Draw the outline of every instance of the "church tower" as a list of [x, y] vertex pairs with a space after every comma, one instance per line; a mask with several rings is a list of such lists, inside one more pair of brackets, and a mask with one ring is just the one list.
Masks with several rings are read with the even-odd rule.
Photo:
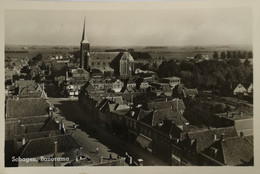
[[85, 16], [84, 22], [83, 31], [81, 43], [80, 48], [80, 68], [84, 68], [85, 70], [89, 70], [89, 66], [90, 50], [90, 44], [88, 40], [87, 41], [86, 32], [86, 18]]

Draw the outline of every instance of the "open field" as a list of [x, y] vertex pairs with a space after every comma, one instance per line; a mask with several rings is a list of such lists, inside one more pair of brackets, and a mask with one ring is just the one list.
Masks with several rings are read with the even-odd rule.
[[[198, 53], [202, 54], [207, 55], [211, 58], [215, 50], [219, 52], [228, 50], [232, 51], [236, 50], [245, 51], [253, 50], [251, 46], [188, 46], [176, 47], [172, 46], [166, 47], [111, 47], [93, 46], [90, 51], [100, 51], [100, 52], [108, 50], [118, 49], [122, 49], [126, 50], [130, 49], [134, 49], [134, 51], [143, 52], [149, 52], [153, 59], [161, 58], [170, 59], [180, 59], [189, 57], [193, 57]], [[18, 59], [26, 57], [30, 59], [39, 53], [42, 53], [44, 59], [52, 55], [65, 55], [70, 52], [77, 51], [79, 50], [79, 46], [51, 46], [53, 45], [47, 46], [35, 46], [13, 45], [6, 45], [4, 50], [9, 51], [5, 53], [5, 58], [9, 57], [12, 59]], [[25, 53], [9, 53], [12, 51], [28, 51]]]

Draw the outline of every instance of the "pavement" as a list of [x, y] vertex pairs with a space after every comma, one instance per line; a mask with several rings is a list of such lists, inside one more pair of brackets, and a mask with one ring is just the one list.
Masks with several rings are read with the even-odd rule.
[[[66, 129], [73, 129], [73, 122], [79, 127], [75, 130], [69, 130], [73, 132], [73, 136], [83, 148], [82, 150], [82, 154], [91, 158], [94, 163], [99, 163], [101, 157], [105, 158], [109, 158], [110, 153], [114, 159], [118, 155], [125, 157], [126, 152], [133, 157], [134, 161], [140, 158], [144, 160], [144, 166], [167, 166], [167, 164], [153, 155], [151, 153], [137, 145], [126, 142], [122, 139], [112, 134], [106, 130], [94, 124], [89, 118], [88, 113], [85, 113], [79, 106], [77, 98], [48, 98], [49, 102], [53, 104], [57, 109], [54, 115], [60, 122], [61, 119], [65, 126]], [[97, 146], [100, 152], [94, 153]]]

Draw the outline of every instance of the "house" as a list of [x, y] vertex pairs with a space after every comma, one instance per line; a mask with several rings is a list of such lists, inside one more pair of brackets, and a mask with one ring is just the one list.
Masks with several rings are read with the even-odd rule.
[[134, 88], [130, 86], [128, 87], [123, 87], [120, 92], [123, 93], [131, 93], [135, 92], [135, 88]]
[[44, 83], [40, 84], [36, 83], [38, 84], [30, 84], [27, 86], [22, 87], [20, 90], [19, 95], [18, 93], [17, 97], [22, 98], [41, 98], [46, 99], [48, 98], [46, 93], [45, 91], [45, 87]]
[[[105, 127], [112, 131], [113, 128], [113, 115], [115, 116], [114, 119], [115, 118], [114, 120], [117, 120], [115, 114], [121, 114], [116, 111], [122, 111], [122, 109], [125, 113], [125, 110], [129, 110], [130, 108], [129, 106], [124, 104], [119, 100], [115, 100], [110, 98], [111, 99], [103, 99], [103, 102], [102, 100], [97, 108], [99, 111], [98, 118], [99, 116], [99, 124], [103, 127]], [[120, 119], [118, 117], [118, 121], [119, 120], [122, 120]]]
[[147, 111], [141, 108], [132, 108], [125, 116], [124, 124], [126, 129], [126, 136], [130, 142], [135, 142], [138, 135], [140, 131], [140, 125], [139, 121], [146, 116], [151, 113], [151, 111]]
[[[70, 162], [78, 157], [80, 153], [81, 147], [78, 143], [72, 136], [71, 134], [61, 134], [63, 135], [49, 136], [50, 137], [37, 138], [29, 140], [24, 146], [23, 150], [19, 156], [22, 158], [33, 158], [37, 160], [33, 162], [35, 166], [57, 166], [64, 165]], [[19, 161], [17, 166], [32, 166], [31, 162], [30, 164], [25, 161]], [[60, 159], [56, 161], [50, 160], [47, 159], [51, 159], [53, 158], [54, 158]]]
[[133, 80], [135, 79], [129, 78], [127, 82], [126, 81], [126, 86], [127, 88], [130, 87], [134, 89], [136, 88], [136, 82]]
[[37, 86], [36, 82], [33, 80], [19, 80], [15, 82], [15, 86], [18, 90], [17, 94], [18, 93], [20, 93], [23, 88], [26, 87], [30, 86], [35, 87]]
[[[182, 129], [184, 125], [189, 125], [188, 121], [185, 119], [179, 111], [175, 111], [171, 109], [161, 109], [159, 110], [155, 110], [151, 112], [141, 119], [140, 120], [139, 125], [140, 123], [140, 127], [139, 134], [136, 140], [142, 147], [147, 148], [147, 150], [152, 152], [154, 148], [154, 147], [151, 145], [155, 143], [153, 142], [158, 140], [154, 137], [158, 134], [156, 134], [156, 128], [158, 128], [162, 127], [167, 120], [169, 120], [178, 127], [179, 125]], [[142, 143], [145, 142], [144, 144]]]
[[172, 96], [173, 91], [172, 90], [169, 84], [167, 83], [163, 83], [153, 82], [155, 83], [150, 83], [151, 89], [150, 91], [156, 95], [157, 96], [161, 95], [163, 93], [168, 96]]
[[181, 148], [176, 144], [180, 139], [180, 137], [181, 133], [186, 132], [189, 130], [189, 124], [185, 118], [181, 116], [178, 117], [180, 118], [172, 120], [168, 119], [164, 120], [160, 125], [155, 128], [154, 134], [154, 138], [152, 144], [153, 150], [153, 154], [157, 156], [165, 161], [170, 165], [183, 165], [183, 161], [184, 161], [181, 156]]
[[140, 87], [140, 89], [146, 89], [150, 86], [148, 82], [141, 82]]
[[84, 79], [70, 78], [72, 79], [68, 79], [70, 80], [64, 82], [64, 94], [67, 96], [78, 96], [80, 92], [81, 87], [88, 81]]
[[89, 81], [93, 87], [97, 90], [104, 90], [105, 88], [105, 83], [103, 79], [101, 78], [93, 78], [89, 80]]
[[215, 114], [213, 117], [214, 126], [219, 127], [226, 127], [233, 126], [235, 127], [238, 134], [240, 134], [240, 132], [243, 132], [245, 136], [248, 136], [253, 135], [253, 118], [252, 114], [243, 112], [240, 111], [239, 113], [235, 112], [230, 112]]
[[167, 109], [171, 109], [175, 111], [178, 111], [183, 114], [183, 112], [184, 112], [186, 108], [182, 99], [178, 99], [176, 98], [174, 99], [169, 101], [165, 101], [151, 102], [147, 103], [145, 107], [148, 110], [152, 110]]
[[120, 92], [124, 85], [124, 83], [119, 79], [113, 79], [106, 84], [109, 84], [109, 88], [107, 89], [111, 89], [116, 92]]
[[227, 137], [237, 137], [238, 135], [236, 130], [235, 127], [227, 127], [223, 128], [216, 128], [197, 130], [191, 130], [187, 132], [182, 133], [181, 138], [179, 141], [178, 145], [182, 150], [181, 155], [182, 153], [182, 158], [185, 159], [186, 163], [189, 165], [202, 165], [201, 157], [201, 153], [211, 146], [224, 135]]
[[234, 137], [225, 137], [225, 135], [222, 135], [221, 139], [217, 140], [208, 148], [201, 154], [201, 161], [202, 165], [207, 166], [211, 165], [212, 166], [253, 166], [254, 164], [254, 155], [253, 140], [253, 136], [244, 136], [242, 133], [240, 136]]
[[181, 83], [181, 79], [179, 77], [173, 76], [171, 77], [163, 78], [162, 81], [163, 82], [167, 83], [173, 88], [177, 85]]
[[44, 99], [40, 98], [20, 98], [16, 99], [7, 99], [6, 104], [6, 113], [5, 117], [6, 119], [26, 117], [32, 116], [47, 115], [48, 115], [49, 111], [49, 105]]
[[233, 91], [234, 96], [235, 95], [239, 95], [240, 94], [245, 95], [247, 92], [247, 90], [240, 82], [235, 88]]
[[190, 89], [184, 88], [182, 91], [184, 98], [193, 98], [198, 95], [198, 91], [195, 87], [195, 89]]
[[247, 89], [247, 93], [249, 94], [253, 94], [253, 83], [251, 83]]
[[82, 68], [78, 68], [76, 69], [71, 69], [71, 74], [72, 74], [71, 78], [76, 79], [87, 80], [87, 82], [90, 78], [90, 75], [88, 71], [87, 71]]

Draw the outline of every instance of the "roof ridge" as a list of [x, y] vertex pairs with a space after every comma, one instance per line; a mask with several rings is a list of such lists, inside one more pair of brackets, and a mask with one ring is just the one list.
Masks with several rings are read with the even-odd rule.
[[[42, 139], [46, 139], [54, 137], [61, 137], [65, 136], [72, 135], [72, 133], [64, 133], [66, 134], [53, 135], [54, 136], [44, 137], [31, 139], [27, 142], [32, 141], [37, 141]], [[29, 144], [29, 143], [28, 142], [28, 144]]]

